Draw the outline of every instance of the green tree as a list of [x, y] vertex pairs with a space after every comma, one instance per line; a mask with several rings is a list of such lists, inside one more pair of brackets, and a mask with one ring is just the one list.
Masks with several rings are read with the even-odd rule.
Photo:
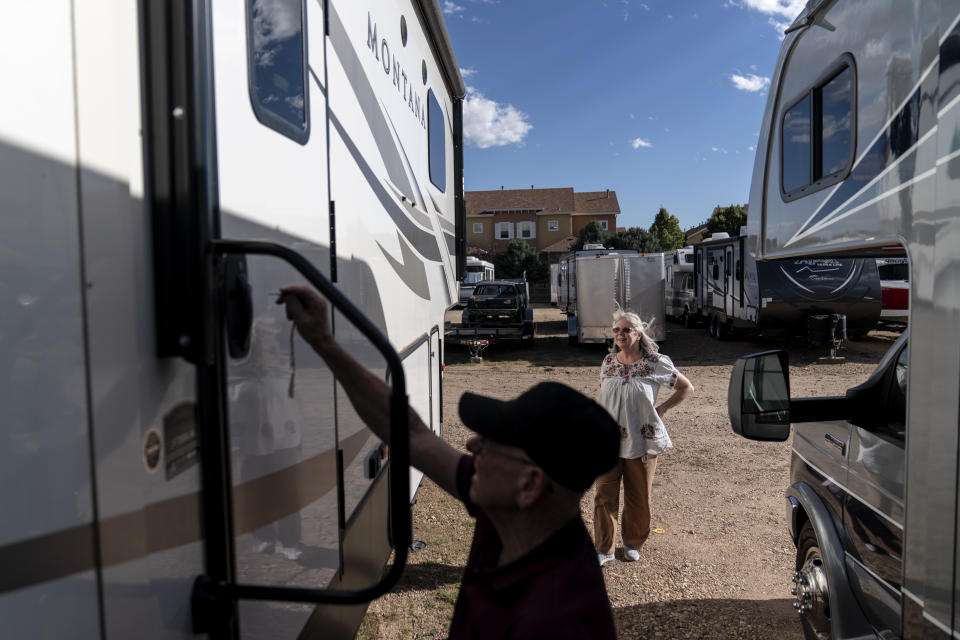
[[640, 227], [631, 227], [624, 231], [617, 232], [611, 239], [609, 244], [612, 248], [621, 249], [630, 249], [648, 253], [652, 253], [662, 251], [659, 241], [655, 235], [648, 231]]
[[747, 221], [747, 213], [741, 205], [731, 205], [727, 207], [717, 207], [707, 223], [707, 230], [712, 234], [718, 232], [727, 232], [731, 237], [739, 235], [741, 226], [745, 225]]
[[685, 245], [685, 234], [681, 227], [677, 218], [673, 215], [668, 213], [664, 207], [660, 207], [659, 211], [656, 215], [654, 221], [649, 230], [650, 233], [658, 240], [660, 251], [666, 251], [681, 248]]
[[580, 229], [577, 241], [572, 249], [579, 251], [583, 249], [584, 245], [589, 244], [602, 244], [606, 247], [612, 237], [602, 227], [598, 221], [592, 221]]
[[493, 256], [492, 260], [494, 264], [496, 276], [502, 278], [521, 278], [526, 271], [527, 280], [531, 282], [544, 282], [549, 276], [549, 267], [541, 261], [535, 248], [522, 239], [514, 238], [508, 244], [504, 251]]

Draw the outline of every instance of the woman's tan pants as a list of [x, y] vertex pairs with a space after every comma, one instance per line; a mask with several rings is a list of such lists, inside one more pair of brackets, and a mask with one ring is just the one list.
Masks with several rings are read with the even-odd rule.
[[622, 521], [622, 539], [625, 546], [639, 550], [650, 534], [651, 514], [650, 509], [654, 475], [658, 456], [645, 455], [641, 458], [633, 459], [620, 458], [614, 468], [597, 478], [594, 515], [595, 545], [598, 552], [614, 554], [619, 508], [620, 485], [622, 478], [624, 493], [624, 507]]

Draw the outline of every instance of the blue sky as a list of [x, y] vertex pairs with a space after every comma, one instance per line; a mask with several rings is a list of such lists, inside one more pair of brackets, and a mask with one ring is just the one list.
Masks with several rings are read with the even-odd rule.
[[715, 206], [747, 202], [757, 140], [769, 85], [785, 29], [807, 0], [476, 0], [439, 0], [468, 92], [464, 109], [466, 189], [573, 187], [577, 191], [616, 190], [622, 210], [618, 225], [648, 227], [662, 205], [687, 228], [706, 220]]

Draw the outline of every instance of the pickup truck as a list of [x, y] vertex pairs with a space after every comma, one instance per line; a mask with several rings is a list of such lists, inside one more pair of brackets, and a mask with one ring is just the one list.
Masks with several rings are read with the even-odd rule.
[[482, 326], [487, 327], [520, 327], [525, 323], [528, 307], [525, 281], [503, 280], [492, 280], [478, 283], [471, 296], [467, 297], [466, 306], [462, 315], [462, 327]]

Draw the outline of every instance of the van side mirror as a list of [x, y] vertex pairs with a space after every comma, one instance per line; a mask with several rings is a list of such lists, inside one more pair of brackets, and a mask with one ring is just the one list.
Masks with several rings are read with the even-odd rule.
[[728, 388], [728, 411], [733, 431], [746, 438], [755, 440], [778, 441], [786, 440], [790, 433], [790, 399], [788, 373], [788, 354], [783, 350], [775, 350], [740, 357], [735, 363]]

